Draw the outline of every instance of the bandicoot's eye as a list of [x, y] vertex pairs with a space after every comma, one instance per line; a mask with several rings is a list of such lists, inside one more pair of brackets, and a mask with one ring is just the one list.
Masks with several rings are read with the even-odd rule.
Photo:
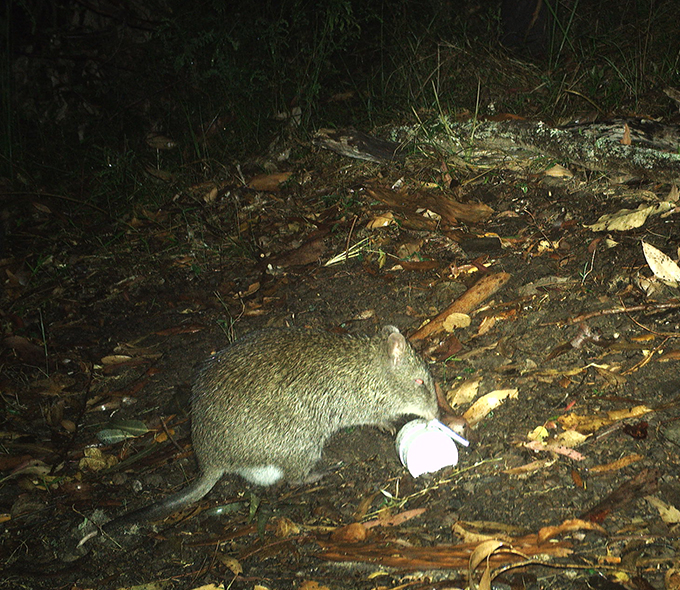
[[424, 383], [424, 381], [422, 379], [418, 378], [414, 380], [417, 385], [423, 385]]

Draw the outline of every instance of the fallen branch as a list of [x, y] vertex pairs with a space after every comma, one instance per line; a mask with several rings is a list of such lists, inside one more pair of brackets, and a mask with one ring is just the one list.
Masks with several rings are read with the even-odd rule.
[[[521, 148], [572, 162], [586, 169], [610, 173], [619, 172], [663, 182], [671, 182], [680, 178], [680, 155], [676, 152], [679, 126], [664, 126], [651, 121], [636, 119], [626, 119], [602, 123], [554, 128], [542, 122], [517, 120], [498, 122], [478, 122], [474, 128], [473, 146], [504, 150], [515, 150]], [[449, 126], [452, 135], [449, 139], [465, 144], [470, 138], [471, 124], [468, 122]], [[631, 138], [626, 140], [626, 128]]]

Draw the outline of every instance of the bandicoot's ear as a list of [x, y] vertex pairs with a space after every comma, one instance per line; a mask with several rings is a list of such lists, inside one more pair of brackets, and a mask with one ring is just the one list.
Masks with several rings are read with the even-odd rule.
[[396, 327], [392, 325], [385, 325], [382, 329], [383, 334], [387, 335], [395, 333], [400, 333], [399, 329]]
[[401, 361], [406, 353], [408, 345], [403, 335], [393, 326], [386, 326], [384, 331], [390, 331], [387, 341], [387, 354], [393, 366], [398, 365]]

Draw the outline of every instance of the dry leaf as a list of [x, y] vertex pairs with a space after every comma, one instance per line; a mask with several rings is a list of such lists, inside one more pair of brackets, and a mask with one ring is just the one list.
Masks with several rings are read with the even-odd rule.
[[283, 172], [279, 173], [265, 174], [255, 176], [248, 182], [247, 187], [254, 190], [273, 192], [278, 191], [281, 184], [287, 181], [291, 176], [293, 172]]
[[450, 390], [446, 395], [446, 399], [451, 407], [461, 406], [470, 403], [477, 395], [480, 383], [480, 379], [466, 381], [457, 387]]
[[674, 525], [680, 523], [680, 510], [673, 506], [668, 504], [653, 496], [647, 496], [645, 499], [656, 508], [659, 512], [663, 522], [669, 525]]
[[357, 94], [354, 90], [350, 90], [345, 92], [337, 93], [332, 96], [326, 101], [330, 103], [335, 102], [342, 102], [350, 100]]
[[545, 171], [544, 174], [549, 177], [560, 178], [573, 178], [573, 173], [566, 168], [558, 164], [556, 164]]
[[335, 542], [348, 543], [354, 543], [363, 542], [367, 536], [367, 529], [362, 523], [353, 523], [352, 524], [336, 529], [331, 535], [331, 540]]
[[50, 214], [52, 213], [51, 209], [46, 205], [42, 203], [37, 202], [33, 201], [32, 204], [34, 208], [43, 213]]
[[557, 422], [566, 430], [574, 430], [583, 434], [593, 433], [603, 427], [611, 425], [614, 420], [599, 416], [585, 416], [572, 413], [558, 417]]
[[638, 454], [632, 454], [621, 458], [613, 462], [592, 467], [588, 470], [592, 474], [600, 474], [619, 470], [635, 462], [642, 460], [644, 457]]
[[505, 470], [502, 472], [510, 475], [523, 476], [551, 466], [556, 460], [555, 458], [547, 458], [545, 459], [537, 460], [527, 464]]
[[364, 321], [372, 318], [376, 315], [374, 309], [367, 309], [357, 314], [352, 317], [352, 321]]
[[242, 298], [247, 297], [259, 291], [261, 285], [259, 281], [250, 284], [247, 289], [246, 291], [240, 292], [238, 294], [238, 298]]
[[537, 452], [551, 452], [571, 458], [573, 460], [580, 461], [585, 459], [586, 457], [570, 448], [554, 443], [546, 443], [539, 441], [531, 441], [523, 444], [521, 446]]
[[509, 546], [503, 541], [499, 540], [489, 540], [483, 542], [474, 550], [469, 559], [468, 568], [468, 580], [470, 589], [475, 590], [477, 587], [473, 580], [473, 574], [475, 570], [482, 562], [486, 561], [486, 567], [483, 573], [478, 586], [479, 590], [491, 590], [491, 567], [488, 561], [492, 554], [499, 550]]
[[453, 312], [446, 317], [443, 322], [442, 325], [445, 331], [451, 333], [457, 328], [465, 328], [469, 326], [471, 322], [471, 318], [468, 314], [462, 313]]
[[428, 209], [417, 209], [417, 211], [416, 212], [421, 214], [424, 218], [432, 220], [439, 222], [441, 221], [441, 215], [440, 215], [435, 212]]
[[575, 430], [568, 430], [562, 433], [561, 433], [555, 438], [555, 442], [566, 447], [572, 448], [581, 445], [588, 437], [589, 439], [590, 434], [586, 435], [579, 432]]
[[477, 337], [482, 336], [489, 332], [495, 325], [498, 318], [495, 316], [487, 316], [482, 319], [480, 324], [476, 335]]
[[527, 436], [528, 440], [533, 441], [543, 441], [549, 437], [549, 433], [547, 429], [543, 426], [538, 426], [531, 432]]
[[300, 527], [290, 519], [284, 517], [280, 517], [275, 519], [275, 523], [274, 534], [278, 537], [285, 538], [297, 535], [300, 533]]
[[645, 405], [640, 405], [634, 407], [622, 410], [611, 411], [607, 413], [608, 418], [614, 421], [622, 420], [626, 419], [635, 418], [642, 416], [653, 411], [652, 409]]
[[375, 527], [376, 526], [387, 526], [391, 527], [399, 525], [426, 512], [427, 508], [418, 508], [409, 510], [390, 516], [376, 519], [363, 523], [366, 529]]
[[422, 241], [413, 241], [411, 242], [406, 242], [400, 245], [397, 249], [397, 256], [401, 259], [408, 259], [416, 253], [419, 252], [422, 246]]
[[239, 561], [235, 558], [227, 555], [222, 554], [218, 552], [215, 556], [217, 560], [230, 570], [234, 575], [239, 575], [243, 573], [243, 568]]
[[132, 357], [125, 355], [109, 355], [101, 358], [101, 364], [105, 366], [109, 365], [113, 365], [125, 363], [131, 361]]
[[456, 535], [461, 539], [463, 543], [470, 544], [479, 544], [490, 540], [511, 542], [513, 538], [509, 535], [499, 535], [497, 531], [490, 534], [480, 533], [469, 531], [461, 526], [461, 525], [458, 521], [452, 525], [452, 533]]
[[658, 362], [666, 362], [674, 360], [680, 360], [680, 350], [676, 349], [672, 349], [667, 351], [660, 355], [657, 359]]
[[87, 469], [91, 471], [98, 471], [115, 466], [118, 462], [117, 457], [110, 455], [104, 455], [100, 449], [93, 447], [84, 448], [84, 457], [79, 462], [79, 469], [83, 470]]
[[618, 374], [611, 370], [604, 368], [605, 367], [594, 366], [597, 373], [610, 385], [615, 386], [619, 386], [624, 385], [627, 381], [626, 377], [622, 375]]
[[169, 150], [174, 149], [177, 145], [175, 141], [168, 137], [155, 133], [148, 133], [145, 139], [146, 144], [153, 149], [160, 150]]
[[65, 419], [60, 421], [60, 423], [62, 427], [63, 428], [70, 433], [74, 433], [75, 432], [77, 428], [75, 423], [74, 422], [70, 420]]
[[476, 400], [474, 404], [462, 415], [472, 428], [483, 419], [486, 415], [499, 406], [508, 398], [517, 398], [518, 393], [518, 389], [507, 389], [503, 390], [497, 390], [489, 393]]
[[662, 202], [651, 206], [646, 206], [642, 205], [636, 210], [622, 209], [615, 213], [601, 216], [595, 224], [584, 226], [593, 231], [624, 231], [641, 227], [649, 216], [661, 213], [668, 211], [674, 207], [674, 203]]
[[680, 281], [680, 267], [668, 256], [653, 246], [643, 241], [642, 246], [647, 263], [656, 278], [671, 286], [676, 286]]
[[[3, 481], [21, 475], [39, 475], [42, 477], [46, 477], [50, 473], [51, 467], [39, 459], [34, 459], [30, 458], [30, 455], [14, 458], [16, 464], [12, 467], [12, 472], [7, 476], [3, 478]], [[5, 464], [9, 466], [13, 463], [9, 461]]]
[[504, 541], [496, 539], [491, 539], [481, 543], [472, 553], [469, 560], [469, 570], [471, 574], [482, 562], [486, 560], [495, 552], [500, 548], [509, 546]]
[[208, 193], [204, 195], [203, 199], [207, 204], [211, 204], [215, 202], [219, 193], [219, 191], [217, 187], [213, 187]]
[[366, 227], [369, 229], [375, 229], [385, 227], [390, 225], [394, 223], [394, 214], [391, 212], [387, 212], [373, 218], [368, 222]]
[[564, 533], [569, 533], [584, 530], [597, 532], [605, 536], [609, 533], [601, 526], [593, 522], [577, 519], [572, 519], [563, 522], [560, 526], [549, 526], [541, 528], [538, 533], [538, 544], [542, 544], [547, 542], [557, 536]]
[[598, 564], [613, 565], [619, 565], [622, 561], [621, 557], [608, 554], [606, 555], [601, 555], [597, 557]]

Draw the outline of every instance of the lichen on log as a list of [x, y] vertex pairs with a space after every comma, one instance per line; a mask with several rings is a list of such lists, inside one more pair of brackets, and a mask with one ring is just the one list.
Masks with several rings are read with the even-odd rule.
[[[656, 144], [648, 129], [638, 129], [633, 122], [629, 123], [633, 140], [632, 145], [625, 145], [615, 138], [622, 137], [627, 121], [556, 128], [543, 123], [520, 120], [498, 122], [469, 122], [447, 125], [448, 131], [451, 136], [447, 138], [464, 147], [505, 150], [525, 149], [534, 153], [547, 155], [562, 161], [567, 161], [587, 169], [612, 173], [623, 173], [658, 181], [671, 182], [680, 180], [680, 154], [647, 147], [653, 145], [667, 149], [672, 143], [672, 139], [679, 135], [675, 126], [658, 125], [659, 139]], [[444, 145], [440, 136], [439, 146]]]

